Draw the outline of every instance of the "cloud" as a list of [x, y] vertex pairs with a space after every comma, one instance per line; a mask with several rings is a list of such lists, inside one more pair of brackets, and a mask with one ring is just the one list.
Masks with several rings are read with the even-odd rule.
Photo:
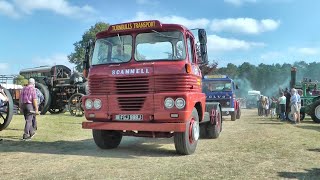
[[221, 31], [249, 34], [259, 34], [263, 32], [270, 31], [272, 31], [278, 28], [280, 24], [280, 20], [276, 21], [271, 19], [266, 19], [258, 20], [250, 18], [229, 18], [227, 19], [216, 19], [212, 20], [210, 28], [212, 30], [216, 32], [223, 32]]
[[6, 1], [0, 1], [0, 13], [4, 14], [8, 16], [17, 18], [27, 14], [28, 15], [32, 14], [34, 11], [45, 10], [54, 12], [54, 13], [69, 17], [80, 18], [87, 17], [90, 15], [95, 13], [95, 9], [88, 5], [80, 6], [76, 6], [72, 5], [66, 0], [15, 0], [11, 3], [10, 3]]
[[13, 18], [17, 18], [19, 17], [19, 13], [17, 12], [16, 11], [14, 7], [11, 3], [9, 3], [6, 1], [0, 1], [0, 14], [2, 14]]
[[319, 48], [315, 48], [305, 47], [303, 48], [299, 48], [298, 47], [297, 52], [303, 55], [315, 55], [319, 54]]
[[208, 51], [219, 52], [231, 51], [238, 50], [248, 50], [252, 48], [265, 46], [265, 44], [264, 43], [254, 42], [250, 42], [242, 40], [225, 38], [220, 37], [216, 35], [208, 35], [208, 42], [207, 47], [208, 45]]
[[208, 19], [204, 18], [192, 19], [188, 19], [183, 17], [177, 16], [171, 15], [173, 16], [162, 16], [157, 14], [153, 15], [147, 14], [143, 12], [137, 12], [135, 17], [132, 19], [127, 21], [138, 21], [147, 20], [156, 19], [163, 23], [168, 23], [181, 24], [185, 26], [190, 29], [197, 28], [205, 28], [209, 25], [210, 21]]
[[42, 66], [47, 65], [51, 66], [56, 65], [64, 65], [68, 67], [72, 70], [75, 66], [75, 64], [70, 63], [68, 60], [67, 55], [63, 54], [55, 54], [49, 57], [37, 57], [32, 60], [32, 63], [36, 65], [34, 66]]
[[159, 2], [154, 0], [136, 0], [136, 3], [142, 5], [155, 5], [159, 4]]
[[231, 4], [235, 6], [240, 6], [245, 3], [255, 3], [258, 1], [256, 0], [224, 0], [224, 2]]

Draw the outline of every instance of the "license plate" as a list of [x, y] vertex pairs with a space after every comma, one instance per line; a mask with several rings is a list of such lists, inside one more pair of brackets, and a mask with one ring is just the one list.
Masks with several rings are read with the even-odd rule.
[[139, 121], [143, 120], [143, 115], [139, 114], [127, 114], [125, 115], [117, 115], [115, 116], [115, 120], [128, 121]]

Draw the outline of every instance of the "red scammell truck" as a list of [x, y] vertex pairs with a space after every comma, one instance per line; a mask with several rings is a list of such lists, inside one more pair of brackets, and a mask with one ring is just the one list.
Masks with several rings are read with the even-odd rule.
[[[205, 30], [199, 28], [198, 35], [200, 44], [198, 48], [194, 35], [184, 26], [176, 24], [163, 24], [156, 20], [146, 21], [134, 22], [112, 25], [107, 30], [97, 34], [92, 57], [88, 58], [93, 46], [88, 46], [86, 50], [86, 58], [84, 62], [84, 74], [88, 71], [89, 87], [89, 94], [82, 99], [87, 121], [82, 123], [82, 127], [86, 129], [92, 129], [94, 140], [97, 146], [103, 149], [116, 148], [120, 143], [123, 136], [154, 137], [174, 137], [175, 148], [178, 153], [186, 155], [194, 153], [201, 132], [202, 136], [215, 139], [221, 131], [221, 114], [219, 104], [215, 103], [206, 105], [206, 96], [201, 90], [201, 82], [202, 76], [198, 64], [199, 58], [207, 58], [206, 43], [207, 39]], [[205, 115], [206, 107], [208, 111]]]

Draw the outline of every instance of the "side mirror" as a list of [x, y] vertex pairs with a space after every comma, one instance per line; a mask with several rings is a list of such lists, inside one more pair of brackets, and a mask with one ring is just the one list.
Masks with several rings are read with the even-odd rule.
[[91, 41], [87, 43], [85, 49], [85, 58], [83, 62], [83, 75], [86, 79], [87, 78], [89, 69], [90, 67], [90, 58], [91, 48], [93, 47], [93, 43]]
[[205, 63], [208, 62], [207, 51], [207, 40], [206, 31], [203, 29], [199, 29], [198, 32], [198, 36], [200, 44], [200, 51], [201, 63]]

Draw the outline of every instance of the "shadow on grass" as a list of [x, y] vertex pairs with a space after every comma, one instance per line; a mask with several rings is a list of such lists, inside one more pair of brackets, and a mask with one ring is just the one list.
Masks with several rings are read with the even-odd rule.
[[319, 152], [320, 152], [320, 148], [317, 148], [313, 149], [307, 149], [308, 151]]
[[298, 128], [310, 130], [314, 130], [320, 132], [320, 126], [315, 126], [317, 125], [313, 126], [307, 125], [300, 124], [302, 125], [295, 126]]
[[169, 144], [173, 143], [171, 139], [160, 139], [142, 138], [124, 137], [121, 143], [118, 148], [114, 149], [104, 150], [98, 148], [94, 143], [93, 139], [77, 140], [73, 141], [60, 141], [62, 140], [51, 142], [42, 142], [34, 140], [28, 141], [17, 140], [16, 141], [17, 137], [9, 136], [2, 136], [3, 140], [0, 143], [0, 152], [22, 152], [29, 153], [52, 154], [74, 155], [87, 156], [103, 157], [112, 158], [134, 158], [138, 156], [157, 157], [180, 156], [176, 154], [175, 149], [168, 149], [161, 147], [165, 144]]
[[312, 179], [316, 180], [316, 179], [318, 180], [320, 176], [320, 168], [311, 168], [313, 169], [308, 169], [304, 170], [307, 172], [278, 172], [279, 177], [283, 178], [294, 179], [302, 180], [309, 179], [307, 180]]

